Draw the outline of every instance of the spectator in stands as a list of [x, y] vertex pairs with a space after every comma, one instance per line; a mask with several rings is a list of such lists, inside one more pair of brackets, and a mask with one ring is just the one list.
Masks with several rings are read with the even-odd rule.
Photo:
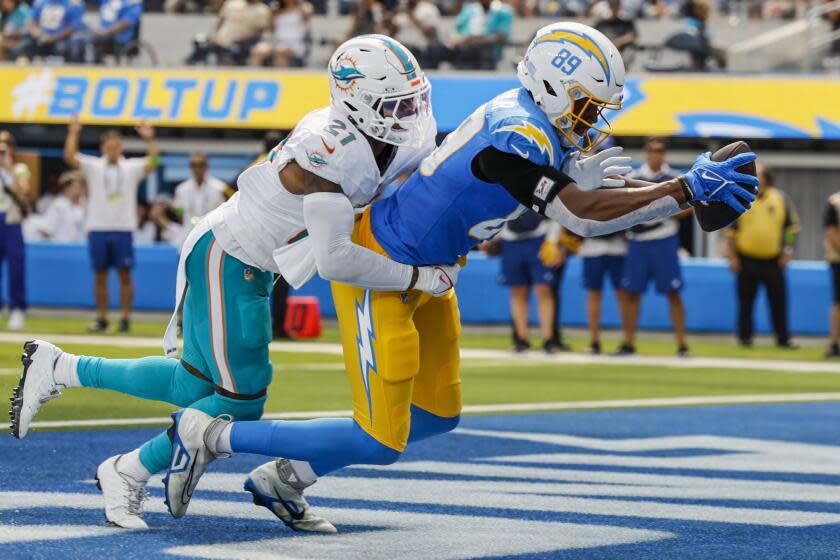
[[758, 165], [759, 193], [749, 212], [745, 213], [727, 231], [729, 248], [730, 268], [737, 277], [737, 293], [739, 302], [738, 325], [738, 342], [745, 347], [752, 346], [753, 328], [753, 305], [760, 283], [765, 285], [778, 348], [796, 348], [790, 339], [787, 318], [787, 300], [785, 271], [792, 257], [799, 229], [798, 215], [789, 198], [781, 191], [773, 186], [772, 176], [767, 169]]
[[508, 42], [515, 14], [511, 6], [499, 0], [481, 0], [465, 4], [456, 19], [454, 36], [448, 44], [451, 54], [447, 57], [457, 69], [473, 69], [494, 70], [501, 56], [502, 47]]
[[623, 232], [617, 232], [608, 235], [584, 239], [578, 254], [582, 259], [583, 275], [583, 286], [587, 294], [586, 307], [590, 341], [588, 352], [592, 354], [600, 354], [602, 350], [600, 337], [601, 331], [602, 303], [602, 295], [605, 276], [609, 278], [617, 299], [622, 318], [624, 313], [626, 295], [622, 288], [622, 279], [627, 245]]
[[379, 34], [385, 31], [384, 27], [385, 11], [382, 3], [377, 0], [358, 0], [355, 10], [353, 12], [351, 26], [345, 39], [349, 39], [355, 36], [365, 34]]
[[608, 5], [609, 11], [609, 15], [595, 23], [594, 27], [608, 37], [621, 53], [628, 47], [634, 45], [637, 39], [637, 33], [634, 21], [622, 15], [622, 11], [621, 0], [609, 0]]
[[104, 332], [108, 327], [108, 277], [110, 269], [116, 268], [119, 275], [122, 313], [119, 325], [119, 332], [129, 332], [133, 299], [133, 288], [131, 270], [134, 264], [132, 235], [137, 228], [137, 200], [139, 183], [159, 165], [159, 153], [152, 127], [144, 123], [135, 129], [147, 146], [147, 157], [124, 158], [122, 135], [117, 130], [109, 130], [100, 135], [100, 157], [79, 153], [79, 137], [82, 126], [77, 116], [71, 120], [64, 148], [64, 160], [72, 169], [80, 169], [88, 187], [88, 204], [86, 214], [86, 227], [92, 264], [95, 274], [95, 297], [97, 308], [97, 318], [91, 327], [91, 332]]
[[684, 31], [671, 36], [666, 42], [666, 46], [673, 49], [687, 52], [690, 57], [691, 63], [689, 69], [695, 71], [708, 71], [710, 61], [714, 61], [720, 69], [725, 69], [727, 64], [726, 52], [713, 44], [708, 34], [706, 23], [709, 16], [710, 8], [709, 0], [686, 0], [683, 11], [686, 18]]
[[190, 169], [192, 174], [190, 178], [176, 186], [174, 193], [173, 207], [180, 217], [186, 233], [206, 214], [222, 204], [227, 198], [229, 187], [221, 180], [208, 173], [208, 158], [203, 152], [193, 153], [190, 159]]
[[312, 4], [304, 0], [282, 0], [272, 3], [272, 39], [260, 41], [252, 50], [249, 64], [253, 66], [263, 66], [270, 58], [275, 67], [300, 67], [304, 65], [310, 31], [310, 19], [313, 12]]
[[143, 14], [143, 2], [139, 0], [100, 0], [99, 26], [90, 30], [92, 38], [95, 62], [101, 63], [105, 54], [110, 54], [120, 57], [124, 54], [127, 45], [139, 38], [139, 31], [140, 21]]
[[529, 300], [532, 287], [536, 295], [540, 332], [543, 342], [543, 348], [546, 353], [552, 353], [557, 350], [553, 342], [554, 306], [554, 297], [552, 293], [552, 284], [555, 270], [545, 265], [540, 258], [540, 251], [544, 241], [547, 229], [547, 222], [539, 215], [531, 211], [527, 211], [519, 217], [506, 223], [500, 234], [501, 244], [501, 269], [499, 282], [511, 289], [510, 306], [513, 325], [513, 338], [515, 352], [524, 352], [530, 348], [529, 337]]
[[7, 131], [0, 131], [0, 184], [2, 184], [2, 204], [5, 216], [0, 216], [2, 231], [2, 246], [0, 252], [6, 262], [9, 275], [8, 286], [10, 312], [8, 326], [9, 330], [22, 330], [25, 325], [25, 313], [27, 306], [25, 276], [25, 247], [21, 222], [29, 212], [30, 183], [31, 173], [27, 165], [17, 160], [16, 141], [13, 135]]
[[830, 315], [831, 331], [831, 338], [829, 347], [826, 353], [827, 358], [840, 358], [840, 191], [828, 198], [824, 214], [824, 239], [825, 257], [831, 269], [833, 290], [833, 304]]
[[[629, 244], [625, 260], [622, 287], [626, 293], [624, 321], [624, 340], [616, 355], [635, 355], [635, 341], [640, 313], [641, 294], [646, 291], [649, 282], [653, 280], [658, 293], [666, 296], [676, 339], [678, 357], [690, 356], [686, 341], [685, 310], [680, 293], [683, 284], [678, 252], [680, 247], [678, 217], [633, 226], [627, 233]], [[638, 170], [629, 175], [634, 178], [655, 183], [674, 179], [677, 175], [666, 162], [667, 144], [663, 138], [649, 138], [645, 145], [645, 164]]]
[[78, 243], [84, 241], [85, 203], [85, 193], [86, 189], [83, 175], [78, 171], [63, 172], [59, 179], [60, 193], [40, 216], [36, 224], [40, 239], [60, 243]]
[[36, 0], [33, 5], [32, 16], [29, 22], [26, 35], [10, 53], [12, 60], [23, 56], [31, 59], [37, 56], [47, 57], [54, 56], [61, 57], [70, 62], [79, 62], [82, 58], [83, 43], [78, 33], [83, 29], [84, 3], [79, 0]]
[[[831, 43], [829, 49], [829, 57], [834, 58], [840, 58], [840, 6], [838, 6], [827, 12], [823, 16], [829, 24], [831, 28], [831, 32], [839, 35]], [[823, 0], [824, 3], [829, 3], [835, 0]]]
[[0, 21], [2, 21], [2, 26], [0, 26], [0, 61], [7, 61], [7, 54], [14, 51], [26, 33], [31, 16], [31, 9], [28, 3], [19, 0], [3, 0], [0, 3]]
[[221, 9], [212, 34], [209, 40], [196, 39], [194, 46], [194, 51], [187, 60], [186, 64], [206, 63], [209, 55], [213, 53], [222, 64], [230, 64], [243, 65], [248, 59], [252, 49], [259, 41], [263, 33], [271, 28], [271, 12], [268, 6], [259, 0], [226, 0]]
[[648, 0], [643, 9], [646, 16], [651, 19], [667, 19], [675, 16], [680, 12], [682, 0]]
[[[423, 68], [437, 68], [445, 51], [438, 30], [441, 24], [441, 12], [437, 5], [429, 0], [407, 0], [400, 11], [391, 19], [391, 27], [388, 32], [408, 47], [415, 55]], [[409, 32], [412, 28], [420, 33], [421, 42], [415, 41], [416, 35]]]

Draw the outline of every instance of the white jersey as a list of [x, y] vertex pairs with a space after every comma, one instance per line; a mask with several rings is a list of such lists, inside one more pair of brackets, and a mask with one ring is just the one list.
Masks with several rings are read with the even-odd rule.
[[307, 237], [303, 217], [303, 196], [290, 193], [280, 182], [279, 172], [292, 160], [305, 170], [339, 185], [355, 208], [363, 208], [381, 195], [387, 185], [414, 169], [435, 147], [436, 126], [432, 126], [421, 148], [400, 147], [382, 174], [379, 169], [368, 141], [359, 130], [344, 117], [329, 106], [307, 114], [288, 137], [271, 152], [267, 160], [244, 171], [238, 179], [238, 191], [230, 200], [208, 215], [208, 221], [218, 242], [225, 251], [243, 262], [267, 271], [280, 272], [273, 258], [273, 252]]
[[135, 231], [138, 221], [137, 210], [137, 195], [139, 186], [146, 174], [147, 158], [120, 158], [115, 165], [109, 164], [104, 156], [96, 157], [80, 153], [75, 156], [88, 187], [88, 204], [86, 214], [86, 231]]

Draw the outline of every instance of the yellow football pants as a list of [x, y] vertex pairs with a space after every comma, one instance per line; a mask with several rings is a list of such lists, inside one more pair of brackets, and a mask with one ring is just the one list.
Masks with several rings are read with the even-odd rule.
[[[366, 432], [382, 444], [401, 452], [407, 443], [410, 429], [411, 405], [416, 406], [434, 415], [449, 418], [459, 416], [461, 409], [461, 391], [459, 350], [460, 316], [454, 291], [439, 298], [414, 290], [407, 292], [385, 292], [368, 290], [333, 282], [332, 292], [339, 322], [345, 365], [352, 390], [354, 419]], [[353, 238], [354, 242], [387, 256], [372, 234], [368, 210], [357, 218]]]

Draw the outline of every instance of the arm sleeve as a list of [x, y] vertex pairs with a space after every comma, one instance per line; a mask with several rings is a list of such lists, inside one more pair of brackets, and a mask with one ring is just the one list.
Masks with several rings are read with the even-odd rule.
[[504, 152], [493, 146], [483, 149], [473, 160], [472, 165], [473, 174], [482, 181], [500, 184], [519, 202], [528, 208], [532, 207], [532, 199], [535, 190], [541, 182], [552, 181], [558, 190], [573, 182], [569, 176], [547, 165], [537, 165], [530, 160], [510, 153]]
[[303, 206], [305, 224], [312, 242], [312, 247], [318, 271], [321, 277], [327, 280], [342, 282], [367, 289], [390, 291], [400, 291], [408, 289], [414, 267], [399, 263], [354, 243], [351, 238], [354, 225], [354, 213], [352, 205], [343, 193], [319, 192], [305, 195]]
[[830, 204], [827, 204], [823, 216], [823, 226], [825, 227], [838, 226], [838, 214], [834, 206]]
[[571, 211], [562, 201], [560, 196], [555, 196], [546, 207], [546, 216], [582, 237], [593, 237], [617, 232], [645, 222], [667, 218], [683, 211], [676, 199], [670, 196], [664, 196], [653, 201], [646, 205], [609, 220], [595, 220]]

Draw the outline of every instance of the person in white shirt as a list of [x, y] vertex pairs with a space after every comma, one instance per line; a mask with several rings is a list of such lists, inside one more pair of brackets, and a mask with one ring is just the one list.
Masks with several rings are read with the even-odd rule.
[[209, 174], [207, 156], [202, 153], [194, 153], [190, 159], [190, 166], [192, 177], [177, 185], [174, 192], [174, 208], [180, 213], [183, 227], [188, 231], [205, 215], [225, 202], [227, 195], [228, 185], [221, 180]]
[[110, 269], [117, 268], [120, 284], [122, 315], [119, 326], [119, 332], [128, 332], [133, 299], [133, 289], [131, 271], [133, 264], [133, 233], [137, 228], [137, 195], [139, 184], [159, 164], [159, 153], [152, 127], [144, 123], [137, 127], [136, 131], [147, 144], [147, 156], [138, 158], [124, 158], [122, 137], [117, 130], [107, 130], [100, 136], [100, 149], [102, 156], [90, 156], [79, 152], [79, 136], [82, 126], [77, 116], [70, 123], [64, 149], [64, 160], [71, 168], [80, 170], [88, 185], [88, 201], [86, 227], [88, 234], [90, 255], [95, 274], [95, 295], [97, 310], [97, 318], [89, 330], [93, 332], [104, 332], [107, 328], [108, 294], [107, 281]]
[[58, 243], [78, 243], [84, 241], [85, 204], [84, 196], [85, 192], [84, 178], [78, 171], [64, 172], [59, 179], [60, 195], [56, 197], [41, 216], [37, 225], [37, 229], [41, 239]]

